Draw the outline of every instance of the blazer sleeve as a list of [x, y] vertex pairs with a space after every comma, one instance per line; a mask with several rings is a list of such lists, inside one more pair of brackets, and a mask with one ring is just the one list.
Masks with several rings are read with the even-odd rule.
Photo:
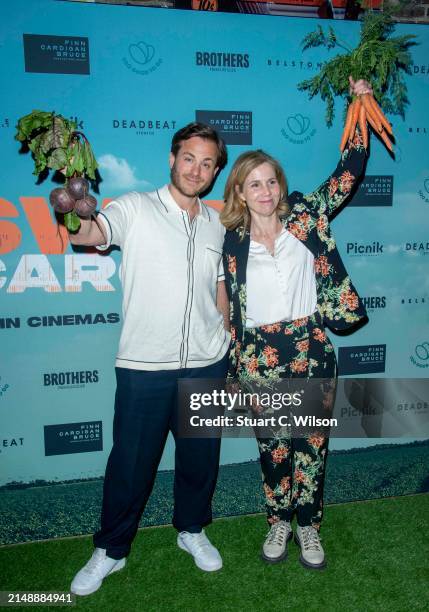
[[349, 197], [350, 193], [357, 181], [363, 173], [366, 157], [366, 151], [362, 144], [362, 140], [358, 127], [353, 142], [349, 142], [348, 146], [343, 152], [339, 162], [333, 173], [314, 191], [303, 196], [305, 203], [320, 214], [324, 214], [330, 217], [344, 202]]

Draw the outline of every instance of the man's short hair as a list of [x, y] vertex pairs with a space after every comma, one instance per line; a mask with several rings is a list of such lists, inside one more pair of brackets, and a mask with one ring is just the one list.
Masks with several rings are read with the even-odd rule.
[[171, 153], [176, 156], [180, 148], [182, 142], [193, 137], [198, 137], [212, 141], [216, 144], [218, 151], [216, 165], [220, 170], [225, 167], [227, 160], [227, 153], [226, 146], [223, 140], [219, 135], [216, 130], [205, 124], [196, 122], [192, 122], [180, 129], [174, 134], [171, 145]]

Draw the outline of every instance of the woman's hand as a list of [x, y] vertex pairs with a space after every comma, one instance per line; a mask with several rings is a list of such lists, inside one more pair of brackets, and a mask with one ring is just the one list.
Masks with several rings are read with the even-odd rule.
[[356, 96], [361, 95], [368, 94], [372, 95], [373, 93], [372, 87], [368, 81], [361, 79], [354, 81], [352, 77], [353, 76], [349, 76], [350, 88], [350, 95], [354, 95]]

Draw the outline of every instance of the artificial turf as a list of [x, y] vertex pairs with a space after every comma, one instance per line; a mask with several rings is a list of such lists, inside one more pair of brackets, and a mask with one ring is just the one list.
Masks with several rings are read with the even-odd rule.
[[[327, 506], [321, 535], [329, 566], [323, 571], [308, 570], [299, 565], [299, 548], [291, 541], [287, 561], [270, 566], [260, 560], [260, 547], [267, 530], [264, 515], [257, 515], [218, 519], [207, 530], [212, 541], [222, 552], [224, 568], [218, 572], [206, 573], [196, 568], [190, 555], [177, 548], [175, 530], [171, 527], [146, 528], [139, 531], [125, 569], [107, 578], [99, 591], [90, 596], [77, 599], [77, 609], [115, 611], [136, 610], [147, 612], [271, 611], [280, 610], [325, 612], [428, 610], [428, 564], [429, 554], [427, 517], [429, 513], [429, 494], [423, 494]], [[89, 536], [0, 547], [0, 590], [23, 591], [67, 591], [73, 575], [91, 554], [92, 546]]]

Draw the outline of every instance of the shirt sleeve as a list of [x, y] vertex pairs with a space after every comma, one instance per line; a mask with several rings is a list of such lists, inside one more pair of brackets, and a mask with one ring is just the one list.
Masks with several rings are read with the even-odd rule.
[[225, 276], [223, 263], [223, 259], [221, 256], [218, 269], [218, 275], [217, 279], [218, 281], [222, 281], [225, 280]]
[[112, 201], [102, 210], [98, 213], [97, 220], [104, 228], [107, 239], [106, 244], [95, 247], [101, 251], [107, 250], [110, 246], [115, 245], [122, 248], [132, 222], [137, 212], [139, 201], [139, 194], [136, 192], [131, 192]]

